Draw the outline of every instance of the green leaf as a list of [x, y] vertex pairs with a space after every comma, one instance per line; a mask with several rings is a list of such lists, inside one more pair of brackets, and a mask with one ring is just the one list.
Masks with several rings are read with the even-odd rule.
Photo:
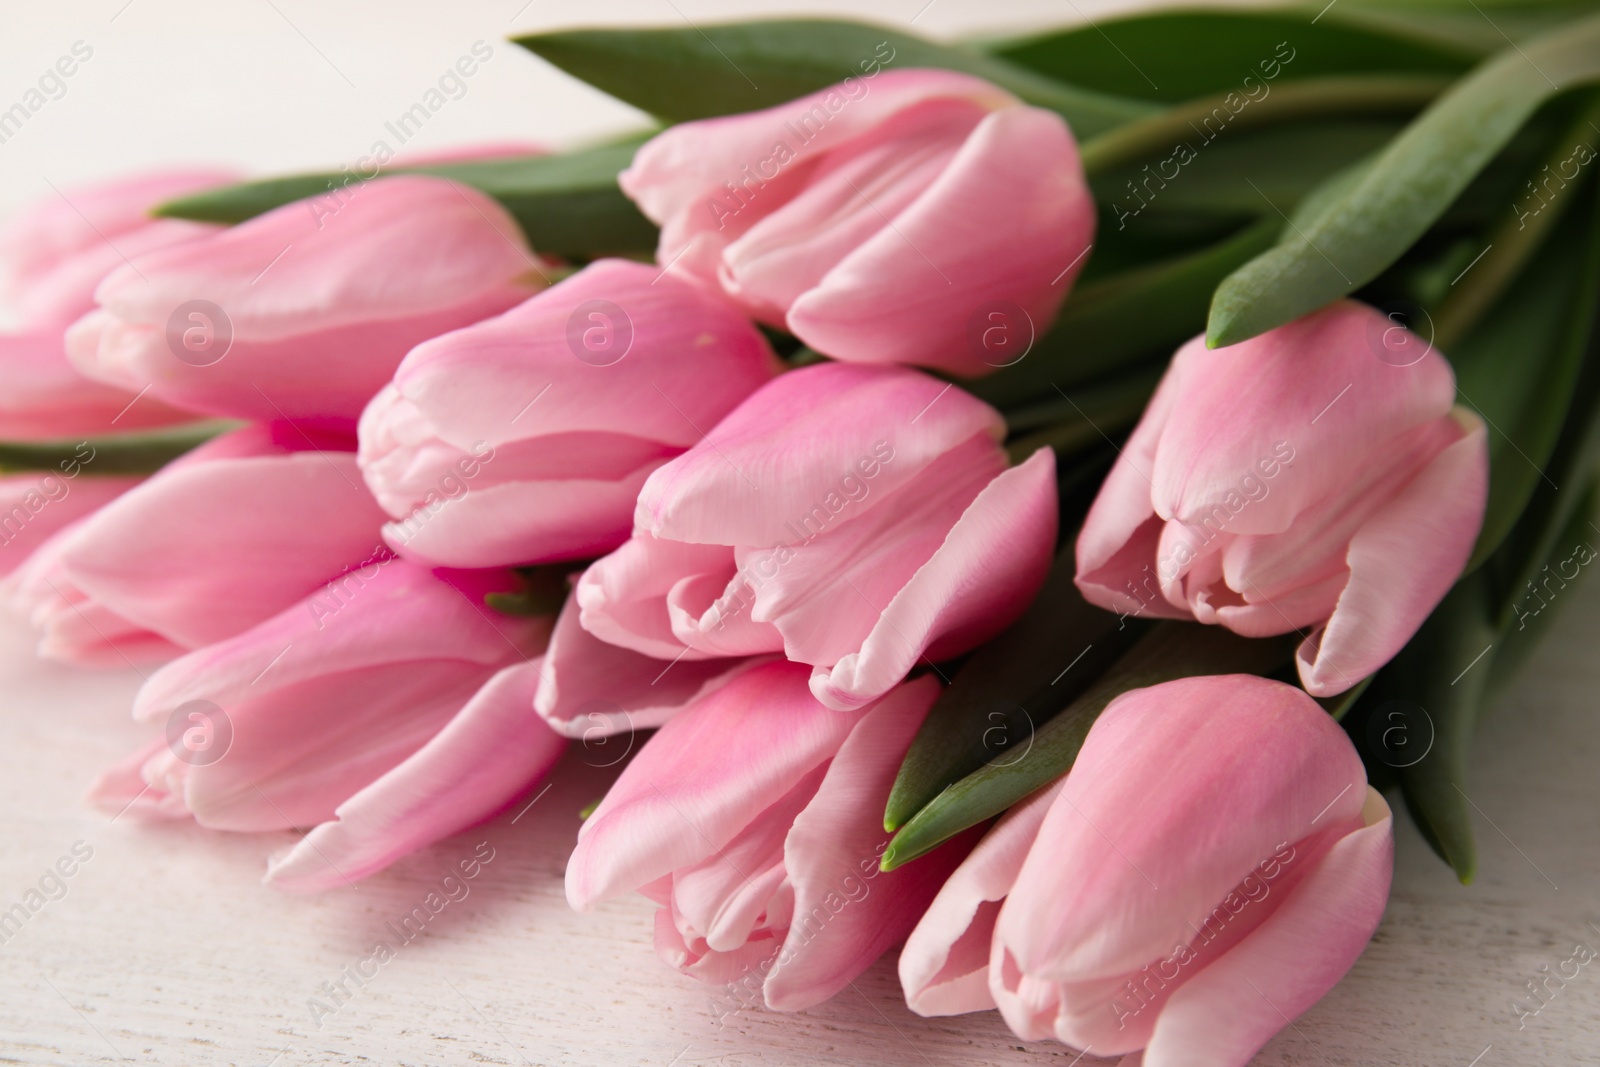
[[[1013, 463], [1021, 463], [1041, 447], [1052, 447], [1060, 457], [1102, 445], [1131, 429], [1141, 415], [1165, 368], [1161, 365], [1151, 364], [1141, 366], [1116, 378], [1074, 390], [1072, 395], [1061, 394], [1053, 400], [1047, 396], [1039, 403], [1006, 413], [1007, 422], [1014, 435], [1007, 443], [1007, 451]], [[1034, 427], [1031, 432], [1019, 432]]]
[[[1585, 354], [1591, 348], [1600, 290], [1600, 218], [1592, 183], [1570, 191], [1583, 209], [1575, 230], [1587, 238], [1579, 242], [1561, 233], [1553, 234], [1534, 262], [1476, 327], [1456, 344], [1452, 356], [1460, 399], [1488, 422], [1490, 453], [1489, 497], [1483, 526], [1468, 569], [1476, 568], [1501, 544], [1541, 485], [1560, 485], [1546, 469], [1577, 392], [1576, 387]], [[1585, 395], [1578, 410], [1587, 418], [1595, 399]]]
[[[1465, 885], [1471, 882], [1477, 869], [1466, 781], [1467, 761], [1498, 634], [1490, 619], [1488, 575], [1481, 570], [1460, 581], [1401, 652], [1375, 678], [1361, 702], [1361, 712], [1352, 716], [1353, 734], [1367, 761], [1394, 768], [1412, 815], [1425, 837]], [[1383, 752], [1381, 724], [1397, 708], [1408, 745], [1426, 745], [1422, 758], [1413, 761], [1410, 749], [1397, 747]], [[1424, 727], [1431, 728], [1431, 738], [1417, 736]]]
[[1196, 213], [1251, 218], [1279, 210], [1290, 211], [1334, 171], [1341, 170], [1379, 152], [1404, 126], [1403, 121], [1382, 118], [1300, 122], [1290, 125], [1247, 131], [1206, 142], [1192, 135], [1182, 143], [1201, 146], [1188, 163], [1177, 164], [1169, 144], [1155, 164], [1134, 162], [1105, 170], [1090, 180], [1096, 199], [1110, 208], [1106, 222], [1113, 225], [1129, 213], [1126, 226], [1139, 226], [1155, 215]]
[[1065, 303], [1053, 327], [1019, 363], [963, 386], [991, 404], [1004, 408], [1035, 397], [1055, 398], [1057, 389], [1070, 389], [1153, 357], [1166, 358], [1175, 347], [1200, 332], [1210, 294], [1220, 278], [1270, 244], [1278, 228], [1273, 220], [1263, 220], [1211, 247], [1076, 288]]
[[936, 700], [903, 761], [885, 808], [885, 828], [891, 832], [903, 825], [940, 792], [984, 764], [1026, 758], [1022, 746], [1032, 740], [1035, 730], [1081, 693], [1146, 627], [1139, 619], [1130, 621], [1087, 603], [1074, 587], [1075, 553], [1070, 544], [1056, 560], [1046, 584], [1022, 618], [968, 659]]
[[1237, 343], [1288, 322], [1356, 290], [1392, 264], [1444, 213], [1451, 203], [1540, 106], [1559, 91], [1600, 79], [1600, 16], [1592, 16], [1500, 54], [1463, 79], [1400, 134], [1356, 183], [1304, 225], [1286, 228], [1281, 243], [1232, 274], [1217, 290], [1206, 333], [1213, 347]]
[[1082, 153], [1084, 168], [1091, 177], [1127, 164], [1160, 156], [1179, 160], [1181, 144], [1197, 154], [1217, 139], [1267, 127], [1304, 123], [1308, 120], [1415, 114], [1446, 90], [1451, 82], [1436, 75], [1360, 75], [1311, 79], [1283, 84], [1254, 102], [1233, 92], [1183, 102], [1160, 113], [1122, 125], [1084, 143]]
[[1260, 81], [1268, 71], [1283, 80], [1356, 73], [1459, 73], [1470, 67], [1486, 50], [1405, 28], [1391, 28], [1344, 18], [1337, 8], [1319, 18], [1313, 9], [1272, 11], [1178, 10], [1143, 13], [990, 46], [995, 55], [1042, 74], [1103, 92], [1175, 102], [1238, 88], [1247, 74]]
[[59, 473], [67, 477], [75, 477], [79, 474], [98, 476], [122, 476], [154, 473], [168, 463], [220, 434], [241, 427], [242, 423], [224, 420], [211, 420], [157, 430], [121, 435], [33, 442], [0, 442], [0, 474], [35, 472]]
[[991, 761], [943, 790], [911, 818], [892, 839], [881, 861], [887, 871], [921, 856], [962, 831], [990, 819], [1069, 771], [1096, 717], [1117, 696], [1129, 690], [1193, 675], [1269, 672], [1288, 660], [1292, 646], [1283, 639], [1257, 640], [1242, 638], [1219, 627], [1164, 621], [1156, 625], [1068, 707], [1035, 731], [1031, 745], [1014, 741], [1010, 750], [1021, 748], [1024, 755]]
[[[483, 191], [503, 204], [518, 222], [536, 251], [565, 258], [586, 259], [607, 255], [649, 254], [655, 250], [657, 230], [617, 188], [616, 175], [629, 164], [643, 136], [561, 155], [531, 156], [386, 170], [384, 174], [423, 173], [455, 180]], [[360, 179], [347, 173], [323, 173], [283, 177], [228, 186], [171, 201], [156, 208], [157, 215], [234, 224], [291, 202], [317, 197], [307, 208], [332, 218], [345, 200], [359, 194]]]
[[592, 29], [555, 31], [518, 38], [516, 42], [568, 73], [648, 113], [671, 123], [768, 108], [855, 77], [870, 92], [870, 78], [881, 70], [926, 67], [957, 70], [980, 76], [1029, 102], [1061, 113], [1082, 139], [1154, 111], [1148, 103], [1082, 90], [963, 46], [939, 44], [899, 31], [859, 22], [806, 19], [643, 29]]

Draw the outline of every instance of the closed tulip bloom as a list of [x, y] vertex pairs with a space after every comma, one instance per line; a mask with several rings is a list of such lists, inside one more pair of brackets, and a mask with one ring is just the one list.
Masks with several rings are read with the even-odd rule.
[[845, 714], [825, 708], [808, 693], [805, 668], [777, 661], [753, 668], [680, 713], [644, 744], [582, 828], [567, 870], [567, 899], [579, 910], [628, 891], [641, 890], [657, 902], [656, 949], [665, 962], [704, 982], [725, 987], [729, 1012], [760, 1003], [778, 1010], [801, 1010], [837, 993], [909, 930], [968, 843], [958, 841], [891, 873], [878, 871], [887, 840], [880, 815], [902, 758], [939, 688], [930, 676], [905, 684], [868, 709]]
[[369, 486], [395, 521], [384, 530], [390, 545], [406, 557], [437, 565], [479, 567], [545, 562], [602, 555], [627, 539], [639, 490], [650, 473], [700, 440], [706, 430], [780, 370], [779, 363], [757, 328], [733, 307], [647, 265], [605, 259], [499, 316], [426, 342], [412, 351], [360, 420], [361, 462]]
[[[498, 617], [481, 606], [485, 594], [515, 587], [510, 572], [433, 572], [392, 558], [357, 581], [341, 581], [236, 637], [192, 653], [153, 673], [135, 700], [134, 717], [168, 728], [163, 736], [100, 779], [92, 796], [103, 806], [147, 817], [192, 815], [205, 828], [257, 832], [309, 826], [315, 829], [271, 865], [268, 881], [304, 892], [348, 884], [419, 847], [496, 814], [548, 771], [565, 745], [531, 710], [536, 671], [526, 658], [541, 650], [549, 620]], [[196, 744], [170, 727], [195, 716]], [[332, 615], [315, 609], [336, 604]]]
[[[210, 440], [45, 544], [10, 580], [12, 602], [40, 633], [39, 654], [73, 663], [114, 666], [165, 659], [236, 635], [292, 605], [346, 570], [372, 567], [390, 555], [378, 536], [385, 516], [361, 486], [351, 440], [279, 424], [256, 424]], [[71, 482], [66, 500], [95, 483], [85, 474]]]
[[835, 709], [859, 708], [889, 692], [923, 657], [938, 659], [968, 650], [1002, 630], [1026, 607], [1047, 572], [1056, 535], [1057, 509], [1053, 455], [1047, 448], [1009, 470], [999, 441], [1005, 429], [999, 414], [967, 393], [907, 368], [825, 363], [786, 373], [758, 391], [687, 452], [651, 474], [638, 498], [633, 539], [586, 570], [576, 588], [583, 626], [601, 639], [667, 661], [778, 653], [813, 666], [812, 689], [821, 702]]
[[475, 190], [441, 179], [403, 175], [364, 184], [332, 213], [321, 200], [291, 203], [200, 240], [143, 255], [110, 274], [95, 292], [99, 307], [75, 324], [67, 335], [68, 355], [85, 375], [129, 389], [145, 389], [165, 403], [204, 413], [255, 419], [324, 419], [350, 425], [392, 375], [406, 352], [422, 341], [504, 311], [543, 285], [543, 264], [533, 256], [512, 219], [494, 200]]
[[[1127, 693], [1113, 702], [1097, 721], [1035, 835], [994, 924], [988, 979], [991, 993], [1012, 1030], [1025, 1039], [1050, 1037], [1103, 1055], [1142, 1051], [1143, 1067], [1243, 1067], [1264, 1043], [1324, 995], [1355, 962], [1381, 919], [1392, 875], [1392, 819], [1383, 797], [1367, 786], [1362, 762], [1343, 731], [1313, 700], [1294, 687], [1248, 675], [1189, 678]], [[949, 941], [971, 936], [952, 922], [944, 931]]]
[[1044, 331], [1066, 293], [1093, 237], [1095, 211], [1072, 134], [1059, 115], [1024, 105], [1005, 91], [972, 76], [944, 70], [892, 70], [857, 79], [767, 110], [675, 125], [642, 147], [619, 179], [623, 189], [662, 228], [658, 258], [669, 270], [719, 288], [765, 323], [785, 327], [818, 351], [848, 361], [915, 363], [966, 375], [985, 374], [1021, 354], [985, 342], [991, 327]]
[[54, 534], [95, 511], [139, 483], [139, 477], [66, 476], [63, 471], [0, 476], [0, 577], [11, 573]]
[[208, 236], [217, 226], [148, 216], [149, 209], [167, 199], [233, 180], [229, 172], [191, 168], [133, 175], [47, 195], [0, 229], [0, 294], [11, 322], [0, 336], [0, 372], [6, 387], [0, 394], [0, 438], [40, 438], [103, 434], [175, 422], [187, 417], [147, 396], [133, 401], [144, 384], [125, 390], [85, 378], [67, 359], [63, 337], [67, 328], [95, 306], [94, 291], [105, 276], [134, 256]]
[[1481, 527], [1487, 498], [1488, 460], [1485, 427], [1474, 413], [1454, 407], [1454, 375], [1442, 355], [1370, 306], [1346, 300], [1246, 342], [1212, 351], [1198, 337], [1180, 349], [1094, 503], [1077, 542], [1077, 585], [1089, 601], [1127, 615], [1196, 619], [1254, 637], [1309, 630], [1297, 656], [1302, 683], [1316, 697], [1342, 693], [1379, 668], [1402, 648], [1462, 573]]

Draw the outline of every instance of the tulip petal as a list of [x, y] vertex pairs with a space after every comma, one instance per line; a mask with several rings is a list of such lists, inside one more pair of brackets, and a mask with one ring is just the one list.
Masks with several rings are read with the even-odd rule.
[[1278, 848], [1353, 817], [1361, 808], [1366, 773], [1345, 732], [1313, 701], [1294, 687], [1244, 674], [1188, 678], [1126, 693], [1111, 703], [1093, 726], [997, 923], [997, 942], [1006, 944], [1024, 975], [1056, 984], [1116, 980], [1188, 942], [1218, 902]]
[[1005, 432], [1000, 414], [971, 395], [921, 374], [901, 368], [824, 363], [783, 374], [756, 392], [707, 433], [703, 441], [652, 474], [640, 494], [635, 519], [636, 529], [676, 541], [704, 544], [767, 546], [804, 540], [832, 523], [846, 500], [864, 484], [870, 494], [886, 494], [905, 485], [947, 451], [983, 432], [998, 441]]
[[988, 970], [993, 932], [1000, 905], [1012, 888], [1049, 809], [1065, 778], [1045, 787], [1008, 811], [989, 831], [945, 883], [904, 944], [897, 967], [908, 1007], [923, 1016], [954, 1015], [996, 1007], [989, 989]]
[[555, 624], [545, 656], [541, 661], [541, 677], [534, 699], [534, 708], [556, 733], [590, 742], [606, 737], [659, 727], [687, 705], [691, 705], [757, 662], [750, 660], [687, 660], [676, 663], [650, 657], [596, 638], [580, 625], [576, 596], [569, 596]]
[[1269, 918], [1235, 946], [1176, 990], [1160, 1013], [1142, 1062], [1150, 1067], [1245, 1067], [1262, 1045], [1321, 998], [1354, 964], [1379, 924], [1390, 887], [1393, 861], [1392, 817], [1382, 797], [1368, 787], [1361, 828], [1338, 841]]
[[578, 910], [588, 910], [596, 902], [636, 889], [682, 867], [699, 862], [727, 845], [773, 797], [783, 795], [818, 765], [829, 759], [860, 716], [833, 712], [817, 703], [806, 689], [804, 666], [779, 662], [750, 669], [669, 720], [639, 751], [583, 826], [567, 870], [567, 899]]
[[796, 819], [784, 845], [784, 864], [794, 891], [794, 911], [783, 946], [767, 976], [764, 988], [766, 1004], [776, 1010], [799, 1011], [832, 997], [908, 933], [975, 840], [975, 833], [948, 843], [931, 854], [888, 873], [877, 866], [889, 839], [880, 816], [902, 759], [940, 688], [936, 678], [926, 676], [896, 689], [860, 718], [832, 761], [814, 798]]
[[[1082, 266], [1079, 254], [1092, 242], [1096, 215], [1071, 133], [1059, 115], [1035, 108], [1015, 107], [994, 111], [980, 121], [946, 168], [894, 221], [850, 252], [813, 288], [796, 299], [786, 319], [789, 329], [815, 349], [845, 361], [918, 363], [966, 376], [983, 375], [1019, 357], [1024, 350], [998, 358], [972, 337], [987, 310], [1011, 303], [1023, 309], [1031, 335], [1045, 332], [1071, 285], [1066, 273]], [[1015, 218], [1028, 218], [1028, 240], [1017, 240]]]
[[549, 630], [547, 620], [492, 617], [479, 605], [485, 592], [511, 590], [511, 575], [493, 572], [458, 572], [441, 576], [400, 560], [388, 560], [369, 568], [374, 574], [356, 571], [245, 633], [190, 653], [150, 676], [134, 700], [134, 718], [158, 721], [188, 700], [205, 699], [226, 708], [262, 693], [256, 684], [270, 674], [270, 686], [279, 689], [318, 681], [329, 673], [384, 669], [413, 662], [497, 668], [507, 658], [536, 650]]
[[[1153, 475], [1152, 498], [1157, 514], [1195, 526], [1220, 518], [1234, 534], [1276, 534], [1288, 529], [1296, 515], [1343, 484], [1372, 455], [1382, 460], [1395, 436], [1447, 414], [1455, 398], [1454, 375], [1444, 356], [1429, 347], [1416, 362], [1400, 367], [1380, 358], [1385, 333], [1399, 329], [1378, 310], [1347, 299], [1252, 339], [1217, 350], [1206, 349], [1203, 336], [1186, 343], [1173, 358], [1183, 377], [1182, 402], [1173, 407], [1161, 436]], [[1250, 484], [1269, 484], [1271, 492], [1241, 509], [1227, 507], [1229, 500], [1244, 499]], [[1426, 343], [1410, 339], [1420, 350]]]
[[943, 544], [882, 610], [860, 652], [847, 654], [832, 665], [819, 665], [812, 676], [812, 690], [825, 705], [843, 710], [860, 706], [888, 692], [926, 654], [943, 657], [968, 650], [1004, 629], [1025, 609], [1047, 573], [1055, 543], [1058, 519], [1053, 451], [1042, 448], [1024, 463], [1001, 474], [986, 486], [951, 529]]
[[1297, 664], [1305, 689], [1317, 697], [1342, 693], [1386, 663], [1405, 645], [1453, 585], [1469, 559], [1482, 522], [1488, 492], [1488, 456], [1485, 426], [1477, 417], [1458, 408], [1456, 416], [1464, 428], [1462, 437], [1443, 451], [1351, 539], [1348, 557], [1350, 577], [1324, 630], [1312, 634], [1297, 652]]
[[734, 552], [724, 546], [687, 544], [638, 535], [590, 566], [578, 580], [574, 591], [583, 627], [601, 640], [638, 653], [668, 661], [719, 658], [724, 654], [713, 649], [692, 649], [685, 645], [675, 629], [666, 598], [687, 578], [704, 575], [725, 586], [734, 574]]
[[490, 679], [440, 732], [396, 767], [340, 804], [333, 822], [322, 823], [269, 865], [266, 881], [293, 892], [314, 892], [361, 879], [408, 853], [491, 817], [551, 770], [567, 745], [565, 740], [533, 720], [532, 699], [538, 680], [538, 668], [529, 662], [506, 668]]

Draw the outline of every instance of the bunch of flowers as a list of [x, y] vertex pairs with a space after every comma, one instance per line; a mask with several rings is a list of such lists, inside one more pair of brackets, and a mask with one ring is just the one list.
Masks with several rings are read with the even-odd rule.
[[[638, 890], [655, 901], [661, 959], [716, 988], [728, 1012], [819, 1004], [896, 944], [907, 1004], [930, 1016], [997, 1008], [1017, 1034], [1156, 1064], [1241, 1064], [1346, 973], [1381, 920], [1391, 878], [1393, 790], [1464, 882], [1476, 863], [1459, 787], [1477, 709], [1523, 658], [1593, 509], [1600, 239], [1594, 159], [1600, 19], [1480, 43], [1430, 16], [1385, 20], [1338, 12], [1160, 12], [994, 44], [949, 46], [862, 24], [815, 22], [549, 33], [519, 43], [662, 121], [647, 136], [564, 154], [487, 148], [363, 177], [316, 175], [251, 183], [197, 169], [118, 179], [39, 206], [0, 235], [14, 328], [0, 346], [0, 517], [5, 596], [38, 630], [40, 655], [82, 665], [154, 667], [132, 708], [155, 736], [93, 786], [110, 810], [234, 831], [305, 830], [268, 864], [267, 881], [297, 893], [340, 887], [505, 809], [548, 775], [570, 740], [652, 731], [582, 825], [565, 879], [574, 908]], [[1135, 41], [1165, 88], [1107, 51], [1108, 34]]]

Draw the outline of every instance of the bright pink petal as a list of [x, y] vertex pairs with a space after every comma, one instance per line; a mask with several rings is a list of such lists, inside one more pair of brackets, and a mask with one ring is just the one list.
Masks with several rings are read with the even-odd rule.
[[831, 708], [856, 708], [888, 692], [926, 654], [940, 658], [969, 650], [1006, 627], [1027, 608], [1048, 571], [1054, 549], [1058, 518], [1053, 451], [1041, 449], [1024, 463], [999, 475], [977, 496], [931, 558], [881, 610], [881, 616], [859, 650], [829, 665], [818, 665], [810, 682], [816, 697]]
[[729, 843], [759, 811], [832, 755], [860, 716], [841, 714], [820, 706], [806, 690], [804, 666], [774, 663], [751, 669], [668, 721], [639, 751], [583, 827], [567, 871], [567, 895], [572, 906], [585, 911], [596, 902], [638, 888], [678, 868], [694, 864]]
[[530, 662], [506, 668], [491, 678], [446, 726], [406, 760], [338, 806], [334, 821], [319, 825], [269, 866], [266, 881], [294, 892], [318, 891], [360, 879], [406, 854], [494, 815], [550, 771], [566, 747], [566, 741], [537, 721], [531, 707], [539, 670]]
[[29, 555], [56, 532], [104, 507], [140, 483], [141, 478], [120, 476], [65, 478], [52, 472], [47, 474], [23, 474], [0, 476], [0, 577], [9, 574], [25, 561]]
[[1482, 523], [1488, 488], [1488, 453], [1485, 427], [1476, 416], [1460, 411], [1463, 434], [1355, 534], [1349, 549], [1350, 576], [1325, 630], [1312, 635], [1298, 650], [1297, 661], [1304, 686], [1315, 696], [1328, 696], [1343, 692], [1382, 666], [1403, 647], [1456, 581], [1469, 558]]

